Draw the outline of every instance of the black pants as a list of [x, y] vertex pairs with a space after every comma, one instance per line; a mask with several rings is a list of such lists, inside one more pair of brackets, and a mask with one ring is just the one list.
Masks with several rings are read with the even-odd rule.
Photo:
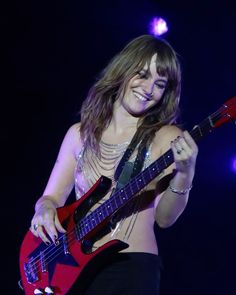
[[160, 281], [161, 261], [159, 256], [147, 253], [116, 253], [108, 265], [104, 266], [102, 270], [97, 274], [91, 282], [86, 290], [83, 294], [86, 295], [146, 295], [159, 295]]

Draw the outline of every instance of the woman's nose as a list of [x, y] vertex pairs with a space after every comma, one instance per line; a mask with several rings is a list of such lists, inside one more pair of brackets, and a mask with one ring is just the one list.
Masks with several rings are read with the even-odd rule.
[[145, 94], [150, 95], [152, 95], [154, 87], [155, 84], [151, 81], [146, 81], [148, 80], [144, 81], [143, 88], [143, 89], [145, 93]]

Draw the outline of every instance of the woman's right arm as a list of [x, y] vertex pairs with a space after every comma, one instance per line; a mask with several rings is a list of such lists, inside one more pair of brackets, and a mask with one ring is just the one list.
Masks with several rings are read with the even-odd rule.
[[[78, 153], [82, 146], [79, 131], [79, 124], [75, 124], [70, 127], [65, 136], [60, 148], [57, 159], [55, 163], [47, 184], [42, 196], [37, 200], [35, 207], [35, 213], [31, 222], [31, 230], [34, 235], [41, 238], [46, 243], [50, 243], [50, 238], [55, 243], [58, 236], [57, 231], [61, 232], [65, 232], [65, 231], [58, 219], [56, 208], [64, 205], [74, 185], [74, 171], [76, 164], [76, 153]], [[44, 228], [48, 236], [44, 233]]]

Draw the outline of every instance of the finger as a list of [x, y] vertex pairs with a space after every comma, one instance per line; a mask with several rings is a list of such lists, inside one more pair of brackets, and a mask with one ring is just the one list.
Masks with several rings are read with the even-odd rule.
[[34, 228], [32, 224], [31, 227], [29, 229], [32, 233], [34, 236], [38, 237], [38, 233], [37, 232]]
[[55, 226], [54, 222], [45, 222], [44, 226], [47, 233], [53, 242], [53, 243], [57, 243], [56, 242], [58, 238], [58, 233]]
[[37, 237], [38, 237], [37, 228], [39, 226], [37, 226], [39, 223], [37, 219], [33, 218], [31, 221], [31, 225], [29, 229], [30, 229], [31, 232]]
[[49, 239], [47, 237], [43, 230], [43, 228], [40, 224], [37, 229], [38, 238], [39, 236], [45, 244], [50, 245], [51, 243]]
[[[43, 225], [44, 229], [43, 236], [44, 240], [46, 236], [46, 233], [50, 239], [51, 239], [53, 243], [55, 243], [58, 237], [58, 234], [55, 225], [54, 221], [56, 212], [56, 210], [50, 208], [45, 212], [44, 212], [43, 216], [40, 216], [39, 223], [39, 224]], [[40, 232], [42, 232], [41, 230]]]
[[178, 153], [178, 151], [181, 152], [182, 152], [184, 148], [183, 147], [180, 141], [181, 140], [179, 137], [178, 139], [174, 141], [174, 146], [176, 147], [177, 151]]
[[66, 233], [66, 231], [62, 226], [58, 218], [58, 216], [56, 213], [55, 218], [55, 225], [57, 230], [62, 233]]
[[177, 149], [182, 151], [188, 155], [191, 155], [192, 153], [192, 149], [188, 144], [185, 139], [186, 138], [180, 137], [176, 143], [176, 145]]
[[171, 147], [174, 157], [175, 160], [180, 160], [181, 156], [180, 155], [182, 151], [182, 149], [177, 147], [176, 144], [176, 142], [172, 141], [171, 143]]
[[173, 141], [173, 143], [172, 147], [176, 150], [177, 154], [180, 155], [184, 149], [181, 143], [181, 140], [183, 140], [183, 138], [179, 136]]
[[196, 143], [188, 131], [185, 131], [183, 132], [184, 138], [186, 142], [194, 151], [198, 151], [198, 147]]

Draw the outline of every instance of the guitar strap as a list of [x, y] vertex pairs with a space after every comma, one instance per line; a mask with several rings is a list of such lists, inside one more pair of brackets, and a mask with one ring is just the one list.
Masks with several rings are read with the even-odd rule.
[[130, 144], [127, 148], [117, 167], [116, 172], [115, 170], [114, 178], [117, 182], [116, 190], [120, 189], [122, 187], [132, 178], [138, 174], [142, 170], [147, 151], [147, 145], [142, 143], [146, 142], [146, 138], [143, 139], [140, 143], [138, 149], [137, 155], [135, 159], [134, 163], [132, 163], [128, 161], [135, 149], [138, 145], [138, 141], [134, 139], [136, 134], [135, 134]]
[[[117, 191], [123, 187], [128, 183], [130, 179], [137, 175], [142, 170], [147, 151], [147, 145], [145, 144], [140, 144], [145, 142], [145, 138], [140, 142], [139, 147], [138, 145], [138, 141], [133, 140], [135, 136], [134, 136], [130, 144], [127, 148], [125, 152], [118, 165], [114, 175], [114, 178], [117, 182], [115, 189], [114, 188], [113, 193]], [[120, 213], [118, 210], [118, 212], [114, 214], [109, 223], [109, 225], [107, 229], [110, 233], [111, 229], [115, 229], [117, 223], [120, 218]], [[128, 161], [133, 152], [137, 146], [138, 146], [138, 151], [134, 163]]]

